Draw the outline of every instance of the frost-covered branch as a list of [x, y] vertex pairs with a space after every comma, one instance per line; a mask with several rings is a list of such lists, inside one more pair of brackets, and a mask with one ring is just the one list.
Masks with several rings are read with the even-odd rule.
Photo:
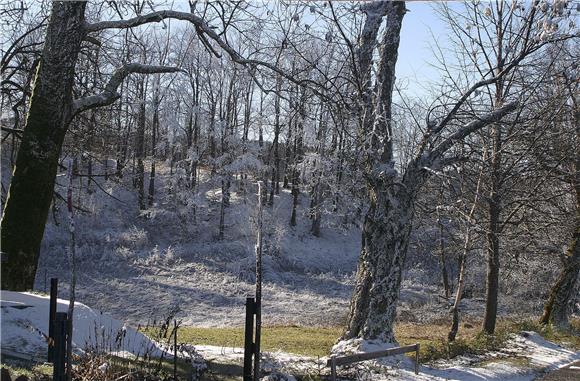
[[166, 19], [174, 19], [187, 21], [191, 23], [195, 26], [197, 34], [207, 47], [211, 50], [213, 54], [219, 57], [221, 55], [208, 43], [208, 38], [216, 43], [222, 50], [226, 52], [235, 63], [252, 67], [265, 67], [280, 75], [291, 82], [301, 86], [309, 84], [314, 86], [314, 91], [319, 95], [323, 95], [324, 91], [319, 93], [315, 88], [321, 88], [326, 89], [323, 85], [310, 79], [298, 79], [288, 73], [275, 65], [264, 61], [245, 58], [232, 47], [202, 18], [190, 13], [171, 10], [162, 10], [145, 15], [142, 15], [126, 20], [103, 21], [85, 25], [85, 29], [87, 33], [95, 32], [107, 29], [126, 29], [149, 23], [162, 21]]
[[465, 125], [452, 134], [448, 137], [434, 149], [430, 153], [431, 158], [436, 159], [440, 158], [453, 144], [462, 140], [472, 133], [490, 124], [491, 123], [500, 121], [504, 116], [515, 110], [518, 106], [519, 102], [515, 101], [507, 104], [473, 121]]
[[77, 99], [73, 103], [73, 108], [72, 115], [75, 115], [86, 110], [93, 108], [105, 106], [110, 104], [120, 97], [120, 94], [116, 91], [126, 77], [132, 73], [148, 74], [161, 73], [169, 73], [185, 71], [177, 67], [163, 66], [147, 65], [136, 63], [128, 63], [117, 69], [101, 93]]

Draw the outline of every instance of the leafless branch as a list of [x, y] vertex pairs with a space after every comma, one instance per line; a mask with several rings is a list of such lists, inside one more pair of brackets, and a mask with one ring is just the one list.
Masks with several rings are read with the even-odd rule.
[[170, 73], [179, 72], [185, 70], [175, 67], [163, 66], [147, 65], [136, 63], [129, 63], [117, 69], [105, 87], [104, 91], [98, 94], [77, 99], [73, 102], [73, 109], [72, 114], [73, 116], [88, 109], [105, 106], [111, 104], [121, 96], [117, 91], [117, 89], [126, 77], [132, 73], [148, 74], [159, 73]]

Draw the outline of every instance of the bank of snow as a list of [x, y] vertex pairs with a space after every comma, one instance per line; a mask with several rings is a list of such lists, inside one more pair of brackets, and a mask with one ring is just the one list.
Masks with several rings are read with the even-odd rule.
[[[1, 346], [3, 351], [24, 354], [41, 359], [46, 357], [47, 348], [46, 337], [48, 333], [49, 305], [49, 297], [44, 295], [22, 292], [2, 291], [0, 304], [1, 308]], [[142, 356], [146, 354], [157, 356], [161, 354], [162, 350], [159, 345], [151, 341], [147, 337], [107, 314], [94, 310], [78, 301], [75, 305], [73, 332], [73, 346], [76, 351], [91, 349], [116, 353], [129, 353], [136, 356]], [[57, 312], [68, 312], [68, 300], [58, 299], [57, 306]]]

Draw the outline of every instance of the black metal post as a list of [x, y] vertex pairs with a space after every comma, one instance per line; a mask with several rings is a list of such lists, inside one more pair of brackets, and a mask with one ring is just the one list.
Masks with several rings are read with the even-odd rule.
[[174, 381], [177, 381], [177, 323], [175, 318], [174, 320], [174, 371], [173, 369], [174, 377]]
[[68, 327], [68, 320], [67, 313], [62, 312], [58, 312], [53, 323], [54, 327], [54, 340], [53, 363], [53, 381], [65, 381], [67, 378], [65, 370], [66, 356], [66, 346]]
[[255, 330], [254, 355], [254, 368], [253, 381], [259, 381], [260, 377], [260, 363], [261, 355], [260, 351], [261, 335], [261, 312], [262, 290], [262, 231], [263, 227], [262, 212], [263, 206], [261, 201], [262, 193], [261, 191], [262, 183], [258, 181], [258, 192], [259, 196], [258, 205], [258, 221], [257, 232], [256, 255], [256, 287], [254, 311], [255, 315]]
[[255, 305], [254, 298], [250, 297], [246, 297], [246, 309], [245, 330], [244, 353], [243, 381], [252, 381], [252, 366], [253, 362], [252, 360], [252, 356], [254, 352], [254, 345], [253, 341], [254, 337], [254, 323]]
[[47, 361], [52, 363], [53, 359], [54, 335], [54, 330], [53, 326], [56, 316], [57, 307], [58, 289], [58, 278], [51, 278], [50, 283], [49, 322], [48, 341], [48, 356]]

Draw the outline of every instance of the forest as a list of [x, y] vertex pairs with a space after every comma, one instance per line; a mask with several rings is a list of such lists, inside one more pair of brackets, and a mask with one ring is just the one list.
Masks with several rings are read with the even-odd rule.
[[[382, 359], [375, 367], [355, 366], [340, 370], [339, 376], [347, 380], [540, 379], [552, 369], [580, 360], [580, 30], [580, 3], [565, 0], [432, 2], [374, 1], [78, 1], [0, 1], [1, 48], [1, 210], [2, 366], [19, 353], [46, 355], [48, 332], [48, 291], [52, 277], [60, 281], [59, 308], [71, 318], [66, 347], [67, 379], [223, 379], [211, 364], [235, 361], [205, 347], [242, 348], [245, 297], [257, 297], [254, 380], [334, 380], [324, 364], [335, 356], [420, 343], [416, 359], [428, 365], [416, 376], [406, 356]], [[82, 321], [92, 314], [110, 317], [110, 330], [134, 334], [133, 345], [150, 345], [147, 356], [110, 335], [110, 349], [100, 348], [96, 321]], [[186, 376], [159, 376], [166, 351], [177, 360], [178, 334], [186, 364], [205, 364]], [[158, 368], [126, 373], [127, 364], [113, 359], [124, 351], [144, 360], [161, 352]], [[498, 356], [512, 359], [508, 365], [480, 364]], [[175, 344], [162, 345], [174, 323]], [[38, 319], [16, 304], [43, 311]], [[294, 366], [301, 354], [309, 365]], [[557, 354], [541, 352], [558, 345]], [[264, 331], [260, 356], [260, 325]]]

